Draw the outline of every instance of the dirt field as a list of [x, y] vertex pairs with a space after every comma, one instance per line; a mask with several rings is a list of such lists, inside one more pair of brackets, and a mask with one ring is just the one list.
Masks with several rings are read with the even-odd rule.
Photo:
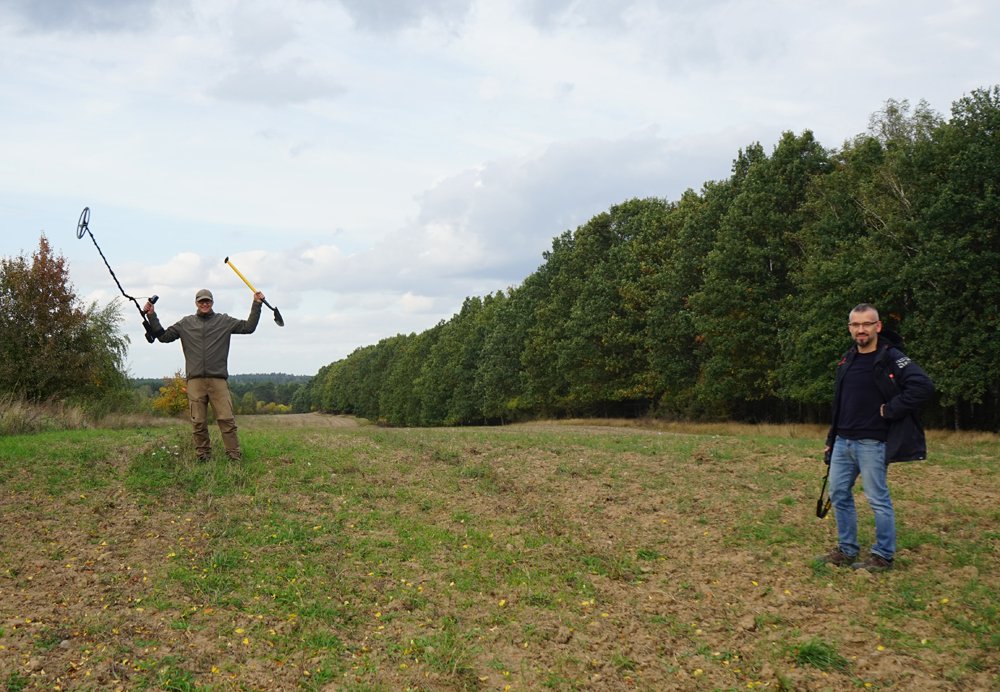
[[[455, 447], [438, 447], [438, 437], [392, 432], [383, 439], [343, 435], [324, 439], [323, 430], [359, 428], [352, 418], [310, 415], [240, 417], [245, 432], [296, 429], [336, 454], [350, 449], [358, 473], [378, 487], [418, 486], [433, 494], [441, 468], [463, 464], [480, 471], [459, 476], [460, 495], [427, 496], [420, 507], [401, 506], [389, 492], [370, 490], [371, 508], [454, 528], [457, 517], [499, 517], [490, 528], [490, 545], [529, 572], [577, 551], [593, 556], [596, 567], [582, 578], [580, 595], [566, 603], [556, 585], [467, 594], [459, 601], [441, 580], [456, 568], [449, 552], [437, 566], [401, 560], [379, 572], [369, 563], [341, 556], [329, 585], [338, 599], [372, 599], [378, 618], [340, 633], [350, 674], [312, 680], [324, 662], [305, 646], [299, 658], [274, 653], [300, 623], [265, 604], [232, 605], [218, 595], [183, 593], [171, 566], [187, 554], [196, 566], [219, 563], [217, 538], [225, 522], [262, 520], [252, 494], [200, 495], [187, 505], [182, 494], [151, 501], [123, 482], [90, 489], [85, 479], [34, 476], [25, 469], [6, 480], [0, 503], [4, 534], [0, 544], [0, 684], [16, 689], [540, 689], [841, 689], [852, 686], [914, 690], [990, 690], [997, 681], [997, 652], [964, 660], [948, 644], [954, 627], [994, 631], [997, 616], [984, 622], [971, 606], [970, 585], [996, 581], [996, 572], [982, 575], [975, 565], [956, 567], [949, 541], [986, 540], [985, 565], [997, 566], [997, 526], [988, 537], [969, 535], [970, 526], [996, 515], [996, 478], [976, 469], [913, 465], [893, 473], [900, 513], [911, 529], [945, 537], [903, 549], [893, 574], [832, 572], [818, 580], [808, 558], [830, 547], [832, 520], [821, 531], [807, 515], [819, 483], [803, 488], [793, 504], [771, 495], [758, 474], [789, 475], [811, 461], [806, 457], [721, 437], [695, 441], [675, 472], [695, 487], [651, 489], [648, 480], [663, 474], [661, 456], [636, 452], [634, 436], [655, 438], [663, 432], [589, 425], [514, 426], [512, 433], [557, 431], [582, 437], [567, 449], [558, 441], [504, 441], [504, 432], [457, 433]], [[461, 667], [432, 667], [435, 651], [394, 652], [421, 639], [451, 617], [475, 633]], [[814, 638], [834, 640], [851, 673], [789, 663], [794, 645]], [[124, 445], [111, 453], [95, 453], [92, 464], [124, 477], [136, 450]], [[346, 507], [343, 497], [323, 501], [304, 493], [293, 511], [310, 518]], [[754, 537], [747, 515], [778, 511], [777, 536]], [[893, 619], [877, 610], [910, 605], [921, 614]], [[276, 502], [280, 496], [261, 476], [252, 493]], [[962, 499], [950, 509], [927, 505], [940, 493]], [[623, 465], [613, 476], [595, 472], [610, 460]], [[542, 534], [562, 535], [565, 542], [535, 544]], [[299, 464], [292, 456], [276, 455], [268, 464]], [[742, 506], [734, 498], [758, 497], [758, 508]], [[410, 446], [390, 449], [387, 444], [400, 439]], [[630, 451], [615, 452], [618, 440]]]

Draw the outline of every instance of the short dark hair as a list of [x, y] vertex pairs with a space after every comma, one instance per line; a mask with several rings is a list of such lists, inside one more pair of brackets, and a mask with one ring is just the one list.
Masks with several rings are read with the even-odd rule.
[[877, 319], [880, 319], [878, 311], [876, 307], [869, 303], [861, 303], [856, 306], [850, 311], [849, 315], [852, 314], [865, 311], [870, 311], [875, 312]]

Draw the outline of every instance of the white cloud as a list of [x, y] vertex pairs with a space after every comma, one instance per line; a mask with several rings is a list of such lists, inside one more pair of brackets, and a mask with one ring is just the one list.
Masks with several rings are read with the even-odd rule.
[[[427, 329], [458, 311], [464, 298], [516, 285], [539, 266], [552, 238], [627, 198], [652, 196], [676, 200], [684, 189], [727, 176], [738, 149], [758, 140], [768, 149], [785, 130], [812, 129], [829, 148], [863, 130], [887, 98], [926, 100], [941, 113], [970, 89], [991, 85], [1000, 71], [993, 28], [1000, 25], [1000, 5], [990, 2], [803, 2], [532, 0], [495, 3], [478, 0], [210, 0], [178, 3], [166, 0], [15, 0], [0, 5], [0, 80], [0, 209], [5, 219], [0, 256], [34, 250], [41, 229], [68, 259], [76, 291], [88, 300], [108, 300], [120, 294], [92, 245], [69, 236], [82, 206], [92, 206], [92, 229], [127, 292], [160, 295], [159, 309], [167, 321], [189, 312], [194, 291], [204, 286], [215, 291], [220, 309], [240, 316], [249, 306], [249, 291], [222, 261], [227, 255], [283, 312], [285, 329], [266, 320], [249, 340], [234, 341], [232, 371], [290, 371], [307, 373], [381, 337]], [[133, 305], [123, 311], [133, 342], [129, 360], [136, 375], [171, 374], [181, 358], [179, 347], [145, 344]]]
[[233, 46], [240, 54], [255, 56], [272, 53], [293, 43], [299, 36], [298, 22], [294, 19], [295, 15], [280, 7], [267, 2], [255, 2], [251, 1], [238, 3], [234, 8], [230, 23]]
[[340, 97], [346, 92], [345, 88], [329, 77], [310, 73], [298, 60], [273, 67], [263, 66], [254, 62], [245, 63], [222, 77], [210, 93], [220, 98], [259, 104], [272, 107]]
[[338, 0], [360, 28], [377, 32], [398, 30], [418, 26], [426, 20], [439, 22], [455, 27], [460, 26], [472, 4], [472, 0], [424, 0], [420, 2], [412, 2], [408, 0]]
[[151, 0], [74, 0], [70, 2], [55, 0], [8, 0], [11, 13], [22, 21], [29, 28], [36, 31], [84, 30], [89, 31], [108, 31], [139, 30], [147, 27], [153, 18], [153, 11], [155, 3]]
[[416, 295], [410, 292], [406, 292], [402, 296], [399, 301], [403, 312], [408, 314], [419, 313], [430, 313], [434, 306], [434, 301], [431, 297]]

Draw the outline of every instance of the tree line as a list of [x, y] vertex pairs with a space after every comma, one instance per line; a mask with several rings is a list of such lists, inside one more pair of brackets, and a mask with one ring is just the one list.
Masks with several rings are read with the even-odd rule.
[[834, 366], [849, 343], [846, 325], [849, 310], [861, 301], [876, 304], [886, 326], [905, 337], [906, 351], [930, 373], [937, 386], [936, 402], [924, 413], [931, 425], [996, 430], [1000, 421], [1000, 191], [1000, 86], [975, 90], [954, 103], [947, 119], [921, 104], [890, 100], [870, 120], [868, 130], [835, 149], [825, 149], [809, 131], [782, 134], [770, 154], [757, 142], [738, 152], [729, 179], [708, 182], [676, 199], [630, 199], [555, 237], [542, 265], [517, 287], [465, 300], [458, 314], [426, 331], [386, 338], [322, 368], [302, 392], [312, 410], [353, 414], [393, 425], [451, 425], [493, 423], [553, 416], [638, 416], [755, 421], [827, 421]]
[[[308, 412], [309, 408], [304, 398], [304, 388], [312, 376], [293, 375], [281, 373], [231, 375], [228, 379], [235, 414], [267, 414]], [[172, 377], [160, 378], [137, 378], [130, 380], [136, 399], [149, 403], [153, 410], [171, 415], [187, 410], [186, 385], [184, 374], [178, 370]]]

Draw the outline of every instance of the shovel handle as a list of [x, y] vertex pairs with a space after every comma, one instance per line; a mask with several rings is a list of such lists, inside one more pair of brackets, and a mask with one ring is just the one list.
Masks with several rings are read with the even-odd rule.
[[[243, 281], [247, 285], [250, 290], [256, 294], [258, 291], [229, 260], [228, 256], [223, 260]], [[269, 304], [265, 298], [262, 303], [273, 311], [275, 322], [280, 326], [284, 326], [284, 321], [277, 309]]]
[[232, 264], [227, 256], [224, 261], [243, 281], [248, 287], [252, 292], [257, 293], [257, 291], [254, 287], [238, 269]]

